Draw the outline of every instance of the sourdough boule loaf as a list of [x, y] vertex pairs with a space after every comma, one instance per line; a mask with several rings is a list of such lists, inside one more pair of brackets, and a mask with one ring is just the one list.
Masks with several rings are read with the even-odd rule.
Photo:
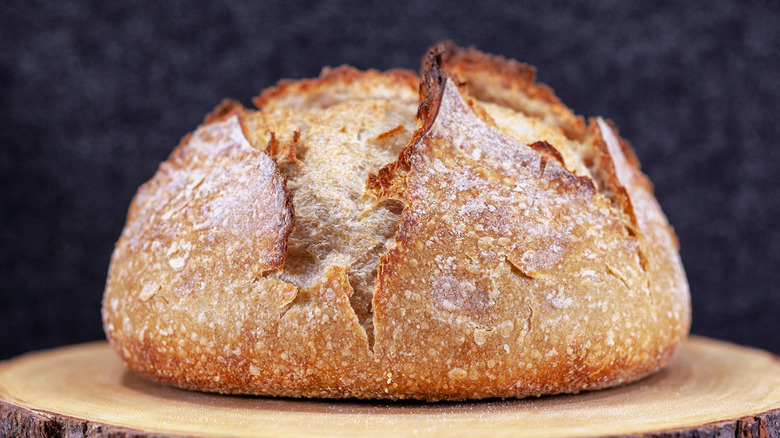
[[107, 338], [131, 370], [156, 381], [188, 389], [223, 393], [302, 397], [451, 400], [570, 393], [632, 382], [664, 367], [687, 335], [690, 323], [689, 292], [674, 235], [631, 148], [609, 120], [576, 116], [545, 86], [536, 82], [532, 67], [444, 42], [433, 46], [425, 56], [420, 76], [404, 70], [360, 71], [350, 67], [325, 69], [319, 78], [281, 82], [255, 99], [256, 111], [227, 100], [173, 151], [151, 180], [139, 187], [111, 260], [102, 311]]

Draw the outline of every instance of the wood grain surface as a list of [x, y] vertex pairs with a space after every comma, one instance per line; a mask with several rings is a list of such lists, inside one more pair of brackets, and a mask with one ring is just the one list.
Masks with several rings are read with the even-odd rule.
[[340, 401], [227, 396], [186, 391], [164, 386], [143, 379], [128, 371], [106, 342], [83, 344], [24, 355], [0, 364], [0, 436], [178, 436], [360, 436], [385, 437], [412, 436], [513, 437], [626, 436], [780, 436], [780, 360], [769, 353], [699, 337], [691, 337], [666, 369], [641, 381], [613, 389], [564, 396], [451, 403]]

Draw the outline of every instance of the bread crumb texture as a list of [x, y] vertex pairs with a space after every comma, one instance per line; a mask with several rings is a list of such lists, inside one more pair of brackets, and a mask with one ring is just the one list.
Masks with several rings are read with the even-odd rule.
[[451, 400], [567, 393], [603, 388], [637, 380], [664, 367], [689, 331], [690, 295], [674, 235], [631, 148], [611, 122], [598, 118], [585, 120], [564, 106], [527, 65], [444, 42], [433, 46], [425, 56], [420, 77], [409, 71], [359, 71], [351, 67], [325, 68], [319, 78], [278, 83], [255, 99], [256, 111], [226, 101], [180, 144], [136, 195], [111, 260], [102, 311], [107, 338], [132, 371], [166, 384], [209, 392], [300, 397]]

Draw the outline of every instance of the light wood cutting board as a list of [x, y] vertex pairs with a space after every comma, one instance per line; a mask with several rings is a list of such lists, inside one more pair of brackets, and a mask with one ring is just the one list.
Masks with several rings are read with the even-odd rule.
[[0, 436], [34, 435], [55, 436], [304, 436], [369, 436], [373, 438], [406, 436], [467, 437], [673, 436], [780, 436], [780, 359], [766, 352], [693, 336], [664, 370], [641, 381], [618, 388], [565, 396], [452, 403], [338, 401], [226, 396], [185, 391], [156, 384], [130, 373], [105, 341], [28, 354], [0, 364]]

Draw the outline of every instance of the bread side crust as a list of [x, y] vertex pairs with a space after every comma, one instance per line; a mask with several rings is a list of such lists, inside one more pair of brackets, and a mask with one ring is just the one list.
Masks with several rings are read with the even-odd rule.
[[103, 319], [107, 336], [124, 360], [138, 373], [185, 387], [189, 380], [200, 376], [197, 385], [209, 391], [220, 388], [222, 383], [206, 378], [213, 361], [233, 361], [245, 347], [235, 336], [251, 325], [262, 332], [272, 319], [267, 317], [295, 297], [294, 291], [274, 283], [270, 289], [281, 287], [282, 293], [270, 300], [247, 291], [265, 291], [269, 286], [263, 275], [284, 265], [287, 240], [293, 228], [294, 215], [292, 201], [274, 161], [266, 154], [252, 148], [243, 136], [233, 107], [225, 105], [193, 134], [186, 137], [153, 178], [139, 189], [130, 208], [126, 225], [113, 253], [103, 304]]

